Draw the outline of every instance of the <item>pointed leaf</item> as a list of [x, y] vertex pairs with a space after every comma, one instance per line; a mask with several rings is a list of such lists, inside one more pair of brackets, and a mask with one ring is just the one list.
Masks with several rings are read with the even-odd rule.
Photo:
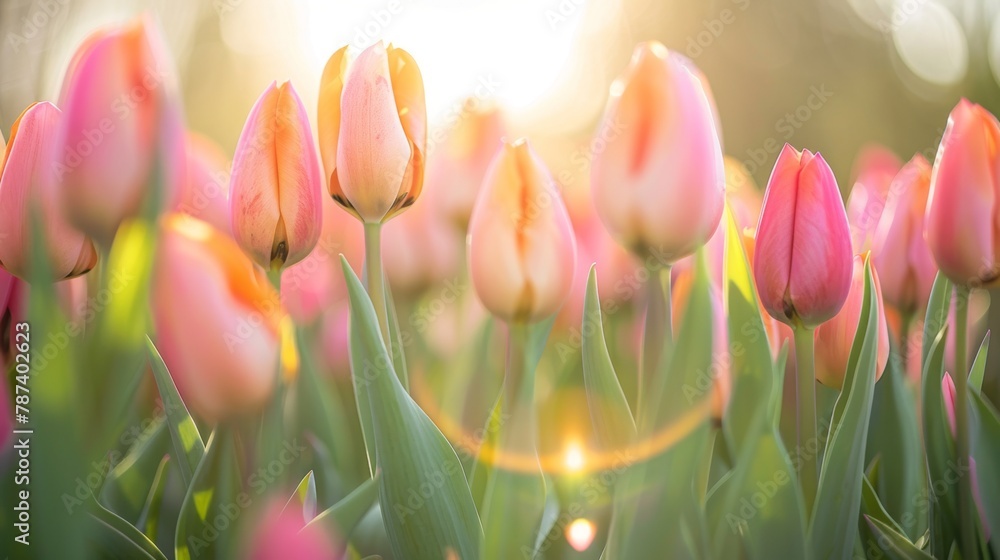
[[146, 430], [141, 433], [124, 458], [109, 473], [101, 490], [99, 501], [102, 505], [119, 516], [133, 523], [137, 522], [149, 496], [152, 481], [171, 445], [170, 433], [163, 419], [157, 419]]
[[91, 528], [88, 534], [88, 538], [94, 546], [94, 550], [100, 558], [121, 558], [155, 560], [166, 560], [165, 556], [150, 540], [131, 524], [98, 504], [93, 504], [87, 513]]
[[172, 378], [158, 351], [152, 341], [147, 337], [147, 349], [154, 376], [163, 404], [178, 469], [183, 484], [186, 489], [191, 483], [193, 476], [205, 453], [205, 446], [197, 427], [180, 397]]
[[985, 374], [990, 338], [990, 331], [987, 332], [982, 342], [972, 366], [969, 377], [969, 386], [978, 394], [980, 394]]
[[882, 521], [866, 514], [864, 519], [876, 537], [878, 547], [874, 552], [865, 550], [874, 556], [878, 552], [882, 552], [891, 560], [932, 560], [933, 557], [922, 551], [894, 529]]

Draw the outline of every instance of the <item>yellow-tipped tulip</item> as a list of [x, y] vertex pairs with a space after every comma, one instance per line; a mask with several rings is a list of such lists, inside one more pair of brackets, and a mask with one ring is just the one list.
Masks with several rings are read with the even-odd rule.
[[48, 102], [32, 104], [15, 121], [0, 166], [0, 266], [22, 279], [30, 280], [30, 267], [32, 259], [32, 234], [34, 220], [42, 233], [48, 250], [52, 277], [56, 280], [75, 277], [85, 273], [96, 265], [97, 253], [90, 238], [71, 227], [64, 219], [59, 200], [61, 193], [51, 179], [51, 155], [61, 116], [60, 110]]
[[329, 60], [322, 75], [318, 111], [319, 143], [330, 195], [343, 207], [366, 223], [384, 222], [414, 203], [421, 191], [423, 182], [427, 124], [423, 82], [417, 64], [406, 51], [379, 42], [364, 50], [351, 62], [346, 47], [340, 48]]
[[507, 321], [533, 322], [553, 314], [561, 307], [572, 285], [576, 254], [575, 238], [566, 208], [546, 168], [530, 148], [526, 140], [521, 139], [512, 143], [504, 143], [486, 175], [471, 218], [469, 233], [469, 259], [473, 283], [482, 302], [494, 315]]
[[273, 82], [259, 98], [248, 117], [236, 149], [230, 184], [231, 229], [233, 236], [246, 253], [261, 267], [276, 270], [298, 263], [315, 248], [322, 226], [322, 189], [318, 164], [313, 145], [311, 131], [305, 109], [291, 84], [286, 82], [279, 87]]

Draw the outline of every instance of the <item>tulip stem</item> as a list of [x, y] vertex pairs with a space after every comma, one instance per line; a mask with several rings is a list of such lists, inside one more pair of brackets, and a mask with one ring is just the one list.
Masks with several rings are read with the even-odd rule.
[[[953, 376], [956, 390], [955, 408], [956, 426], [956, 446], [959, 466], [963, 461], [968, 461], [970, 456], [970, 446], [968, 420], [968, 373], [967, 364], [968, 346], [967, 342], [968, 306], [971, 289], [966, 286], [956, 286], [955, 347], [955, 372]], [[976, 537], [975, 528], [978, 521], [973, 500], [971, 482], [968, 476], [963, 476], [959, 481], [959, 514], [961, 537], [961, 551], [963, 557], [972, 558], [976, 556]]]
[[[797, 452], [802, 459], [799, 475], [807, 512], [811, 513], [818, 485], [818, 476], [817, 457], [820, 448], [817, 436], [814, 349], [814, 330], [802, 325], [797, 325], [794, 329], [794, 338], [796, 358], [796, 378]], [[815, 451], [809, 451], [811, 446]]]
[[389, 356], [393, 356], [389, 334], [387, 309], [386, 304], [384, 278], [382, 266], [380, 241], [381, 223], [365, 223], [364, 228], [365, 252], [365, 270], [366, 288], [373, 304], [384, 343]]
[[657, 378], [656, 372], [664, 358], [665, 352], [672, 346], [671, 285], [671, 267], [667, 265], [650, 271], [650, 279], [648, 285], [647, 303], [642, 348], [640, 358], [640, 372], [638, 382], [636, 419], [642, 419], [644, 414], [656, 408], [656, 403], [649, 400], [660, 397], [650, 393], [652, 380]]

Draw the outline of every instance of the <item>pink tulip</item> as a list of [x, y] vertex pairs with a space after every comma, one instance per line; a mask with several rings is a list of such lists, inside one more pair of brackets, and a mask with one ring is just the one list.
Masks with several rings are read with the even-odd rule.
[[486, 171], [507, 131], [501, 111], [493, 106], [481, 108], [478, 100], [470, 99], [466, 103], [451, 130], [446, 132], [432, 131], [428, 145], [427, 185], [436, 187], [433, 193], [428, 193], [445, 217], [463, 232], [467, 229], [472, 210]]
[[373, 223], [384, 222], [414, 203], [422, 190], [427, 128], [423, 81], [415, 61], [406, 51], [378, 42], [361, 52], [354, 61], [348, 61], [347, 46], [334, 53], [325, 67], [321, 81], [318, 117], [318, 136], [330, 194], [339, 204], [364, 222]]
[[761, 300], [766, 310], [776, 319], [792, 326], [800, 323], [807, 327], [813, 327], [835, 316], [844, 304], [851, 286], [852, 272], [852, 252], [848, 222], [835, 177], [821, 155], [805, 150], [801, 153], [786, 144], [776, 162], [769, 181], [757, 230], [754, 263], [754, 274]]
[[248, 117], [237, 146], [231, 175], [230, 216], [233, 236], [245, 252], [262, 268], [276, 270], [296, 264], [312, 251], [318, 240], [322, 225], [322, 189], [319, 169], [305, 108], [289, 81], [278, 86], [273, 81], [256, 102]]
[[562, 305], [571, 288], [576, 256], [575, 239], [566, 209], [546, 168], [523, 138], [512, 143], [504, 143], [487, 173], [470, 221], [469, 242], [469, 258], [472, 280], [481, 301], [492, 314], [507, 321], [532, 322], [555, 313]]
[[879, 270], [885, 299], [890, 304], [904, 312], [911, 313], [926, 306], [937, 271], [937, 267], [923, 234], [926, 205], [930, 186], [931, 167], [923, 156], [918, 154], [906, 164], [892, 182], [890, 201], [881, 219], [874, 238], [873, 262]]
[[86, 273], [97, 264], [97, 252], [90, 238], [72, 228], [62, 216], [59, 198], [61, 194], [51, 182], [51, 153], [62, 113], [51, 103], [34, 103], [15, 120], [0, 168], [0, 207], [3, 211], [0, 221], [0, 266], [23, 279], [30, 279], [30, 268], [33, 255], [32, 229], [36, 223], [42, 232], [48, 251], [52, 277], [56, 279], [71, 278]]
[[221, 148], [208, 138], [196, 133], [188, 133], [186, 140], [186, 179], [176, 210], [207, 222], [220, 231], [231, 234], [229, 199], [230, 165]]
[[253, 533], [248, 559], [253, 560], [282, 560], [286, 559], [305, 560], [337, 560], [344, 557], [343, 551], [338, 549], [333, 541], [324, 531], [323, 527], [318, 525], [306, 526], [301, 512], [295, 511], [296, 505], [285, 506], [284, 500], [274, 499], [267, 505], [263, 516]]
[[268, 401], [274, 386], [282, 319], [278, 296], [264, 275], [243, 253], [232, 239], [204, 222], [183, 214], [164, 216], [151, 293], [152, 310], [157, 336], [157, 345], [187, 405], [198, 414], [211, 421], [256, 411]]
[[383, 230], [384, 240], [382, 245], [386, 274], [394, 292], [403, 295], [417, 295], [440, 283], [456, 281], [461, 253], [464, 249], [464, 235], [460, 232], [440, 214], [440, 209], [431, 204], [422, 204], [386, 225]]
[[1000, 122], [983, 107], [962, 99], [950, 114], [947, 127], [942, 138], [932, 172], [926, 219], [926, 239], [941, 271], [956, 284], [967, 286], [992, 285], [1000, 278], [1000, 264], [998, 260], [997, 219], [998, 171], [1000, 171]]
[[120, 222], [139, 213], [144, 200], [154, 184], [159, 184], [163, 201], [173, 201], [184, 178], [183, 125], [173, 82], [174, 73], [157, 27], [149, 18], [142, 17], [126, 25], [95, 32], [79, 47], [68, 69], [60, 99], [64, 114], [54, 161], [55, 180], [63, 191], [64, 209], [74, 224], [105, 245], [109, 245]]
[[[835, 317], [819, 326], [814, 332], [815, 348], [815, 370], [817, 380], [829, 387], [837, 389], [842, 388], [852, 347], [861, 317], [865, 289], [864, 268], [865, 259], [863, 255], [855, 255], [854, 260], [854, 271], [849, 293], [844, 305]], [[872, 272], [875, 288], [875, 296], [878, 307], [878, 320], [876, 381], [880, 378], [887, 364], [890, 350], [887, 320], [883, 304], [879, 276], [873, 266]]]
[[857, 254], [872, 249], [872, 241], [883, 214], [894, 199], [894, 191], [890, 186], [902, 164], [898, 157], [885, 147], [878, 145], [870, 145], [861, 150], [851, 175], [855, 177], [846, 206], [848, 221], [851, 227], [853, 245]]
[[282, 271], [281, 292], [282, 302], [294, 320], [301, 325], [308, 325], [316, 321], [320, 315], [337, 301], [346, 299], [346, 288], [338, 256], [342, 253], [360, 276], [364, 250], [362, 224], [353, 220], [342, 220], [336, 205], [329, 197], [322, 197], [323, 226], [319, 239], [314, 249], [299, 263]]
[[629, 67], [613, 86], [600, 137], [605, 141], [605, 149], [595, 154], [592, 166], [592, 181], [594, 201], [604, 224], [620, 243], [639, 254], [656, 254], [668, 264], [691, 254], [712, 235], [721, 218], [724, 204], [725, 176], [721, 147], [710, 101], [692, 62], [654, 41], [637, 46]]

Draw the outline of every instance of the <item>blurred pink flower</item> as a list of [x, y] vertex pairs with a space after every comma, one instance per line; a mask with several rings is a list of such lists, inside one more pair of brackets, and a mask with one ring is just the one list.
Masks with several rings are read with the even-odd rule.
[[306, 526], [301, 513], [293, 504], [286, 509], [284, 500], [274, 499], [266, 507], [264, 514], [253, 533], [248, 556], [248, 560], [337, 560], [343, 558], [344, 554], [324, 531], [322, 526]]
[[186, 139], [186, 180], [176, 210], [200, 219], [209, 223], [218, 230], [231, 235], [229, 200], [230, 164], [221, 148], [211, 140], [197, 133], [189, 132]]
[[861, 253], [871, 249], [873, 239], [881, 217], [894, 196], [889, 186], [902, 165], [899, 158], [886, 147], [876, 144], [871, 144], [862, 148], [854, 164], [851, 175], [854, 179], [849, 195], [846, 210], [851, 229], [851, 238], [855, 253]]

